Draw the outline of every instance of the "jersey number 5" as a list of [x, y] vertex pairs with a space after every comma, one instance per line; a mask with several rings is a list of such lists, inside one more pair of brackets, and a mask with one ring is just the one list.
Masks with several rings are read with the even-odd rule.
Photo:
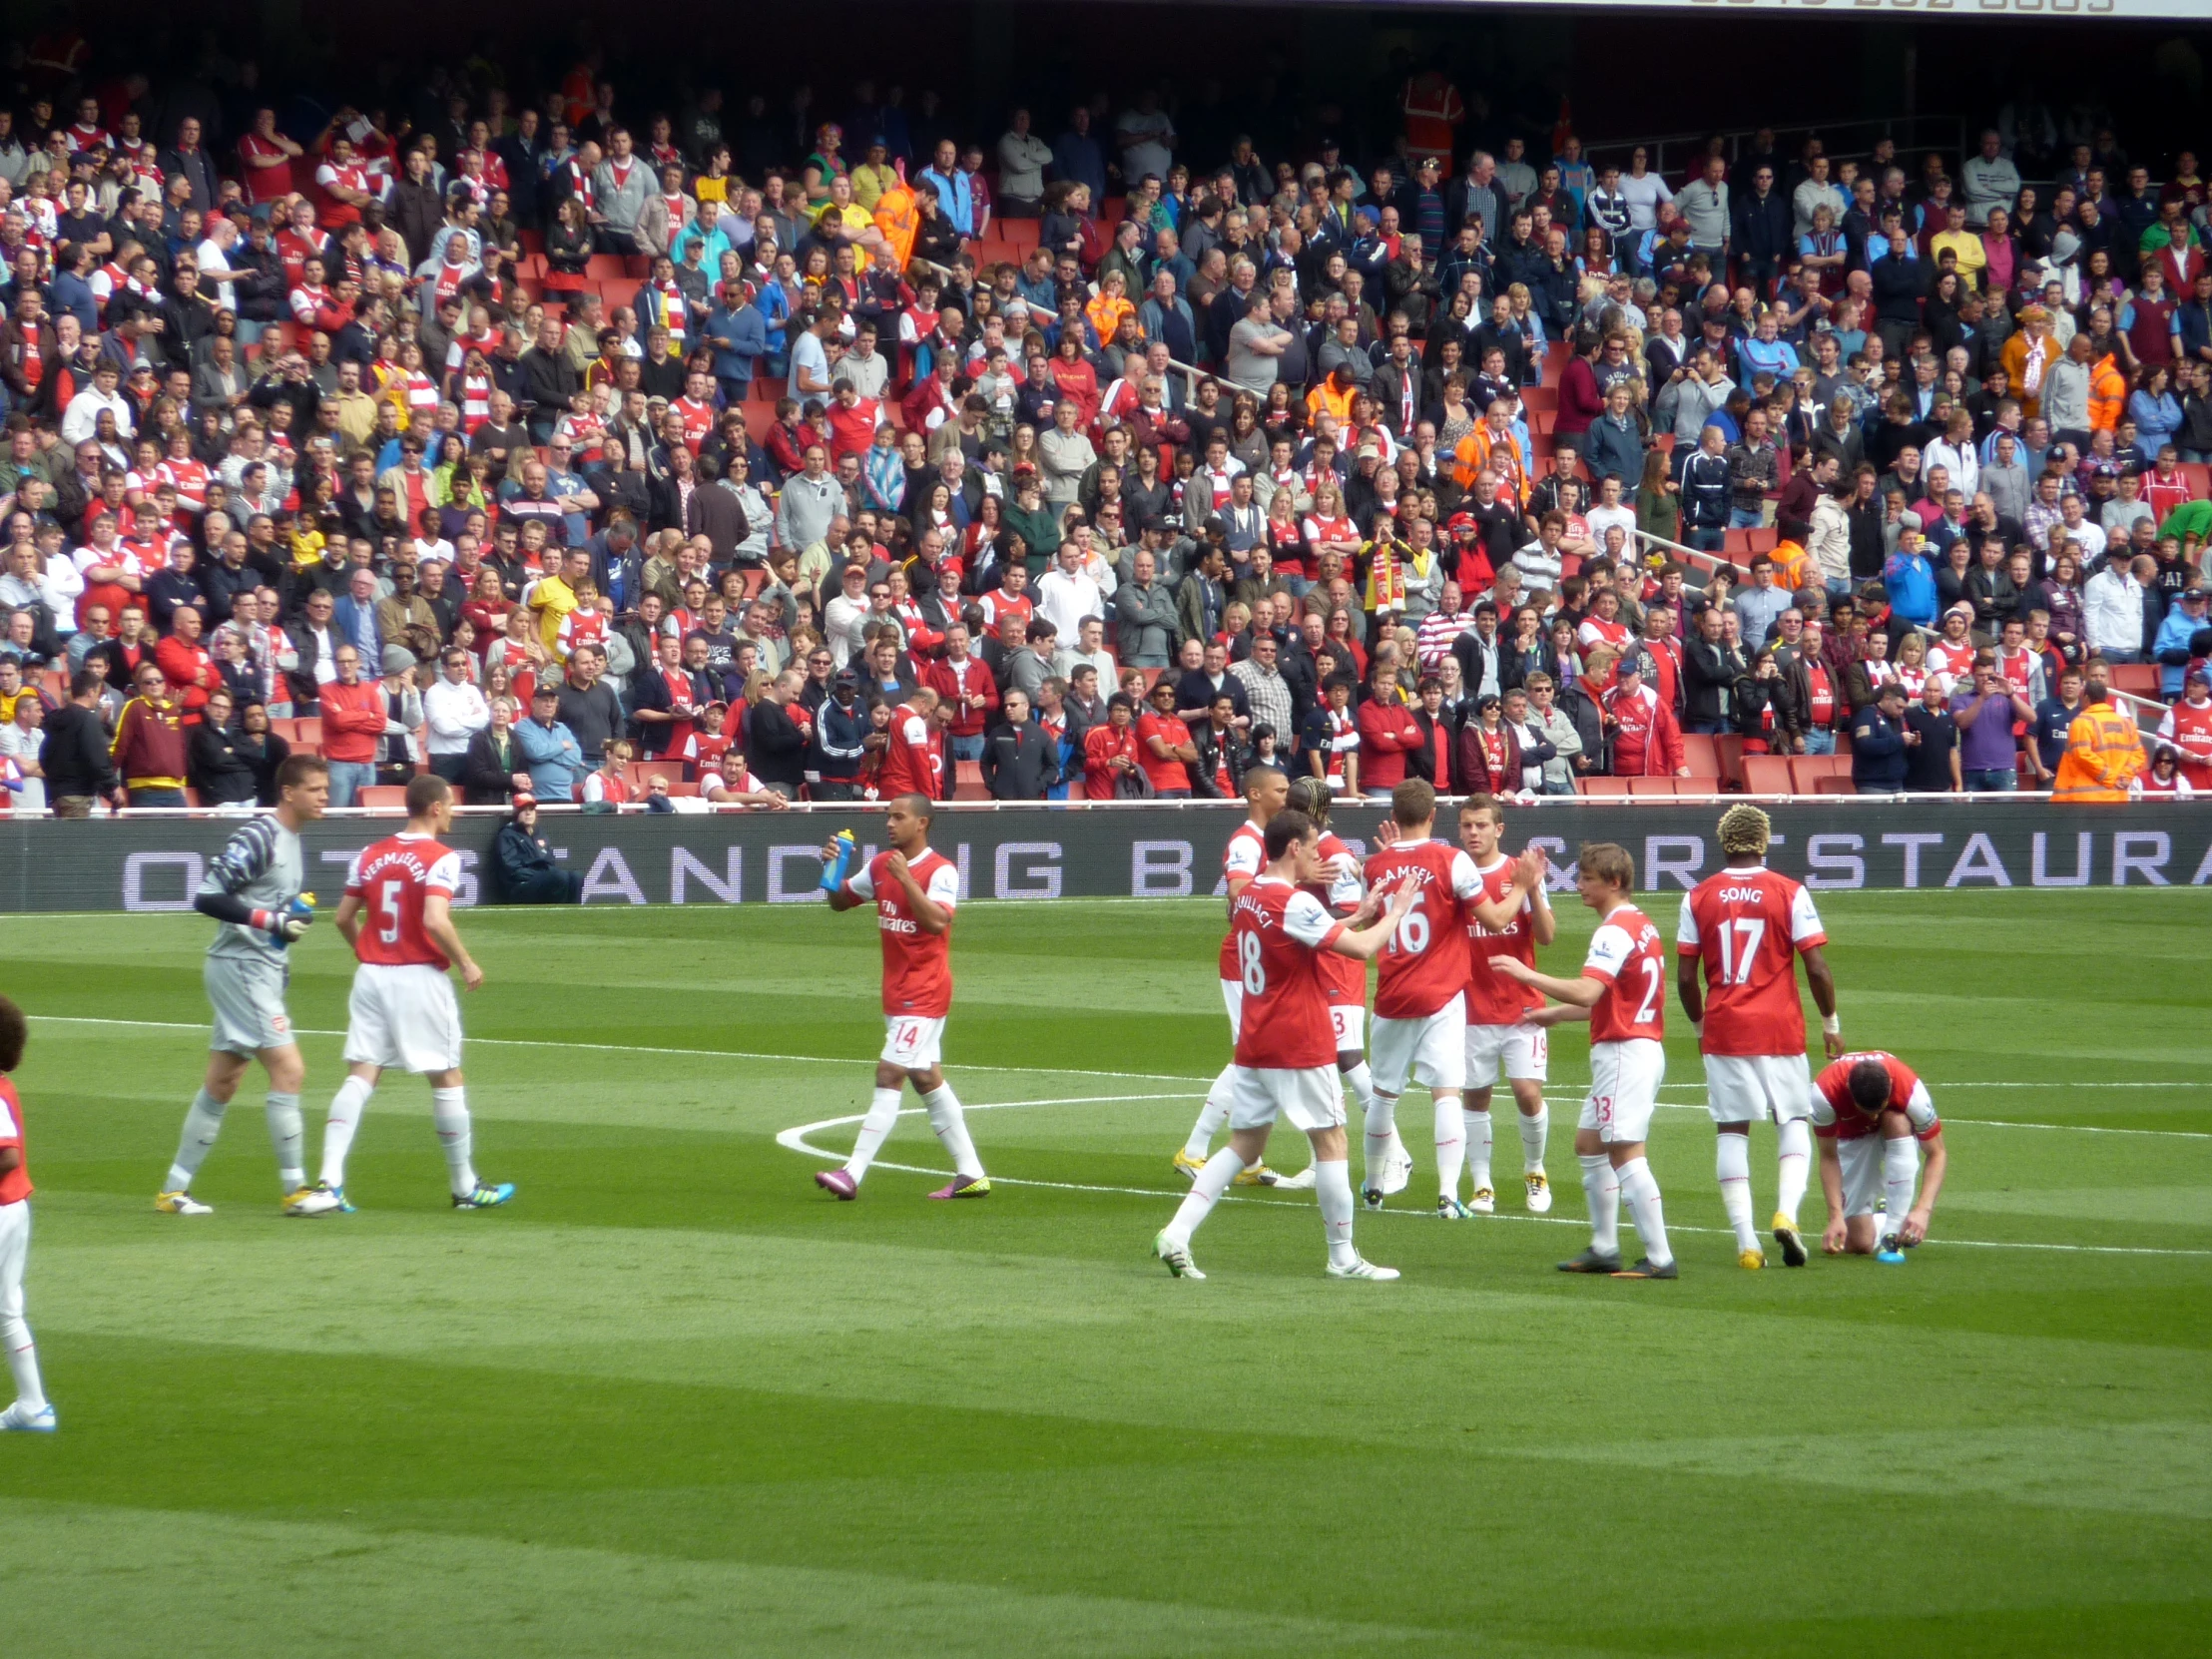
[[1246, 994], [1255, 997], [1264, 996], [1267, 983], [1262, 953], [1263, 945], [1259, 934], [1248, 932], [1240, 935], [1239, 948], [1242, 981]]
[[[1724, 984], [1741, 985], [1748, 982], [1762, 942], [1767, 921], [1756, 918], [1740, 918], [1723, 922], [1717, 933], [1722, 968], [1721, 979]], [[1740, 934], [1741, 949], [1732, 948], [1732, 939]]]
[[385, 944], [397, 944], [401, 927], [400, 890], [395, 883], [387, 883], [377, 887], [377, 906], [379, 919], [378, 936]]

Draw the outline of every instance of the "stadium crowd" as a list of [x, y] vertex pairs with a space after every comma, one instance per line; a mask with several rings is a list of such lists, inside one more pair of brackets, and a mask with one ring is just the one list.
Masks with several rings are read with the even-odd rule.
[[1753, 756], [1827, 757], [1862, 790], [2050, 789], [2075, 800], [2212, 789], [2204, 546], [2212, 534], [2212, 290], [2206, 185], [2185, 151], [2157, 184], [2109, 131], [1985, 132], [1967, 155], [1716, 145], [1687, 178], [1587, 160], [1570, 132], [1547, 155], [1465, 148], [1460, 94], [1429, 74], [1403, 88], [1404, 129], [1385, 153], [1349, 157], [1335, 137], [1265, 162], [1249, 138], [1188, 145], [1154, 94], [967, 133], [862, 83], [851, 120], [779, 124], [762, 98], [636, 109], [589, 58], [544, 97], [447, 70], [424, 123], [335, 102], [318, 130], [289, 132], [242, 85], [225, 121], [163, 101], [144, 76], [50, 73], [0, 116], [0, 768], [19, 812], [273, 802], [276, 766], [303, 744], [327, 760], [338, 807], [431, 769], [481, 804], [777, 806], [905, 790], [1006, 799], [1232, 797], [1261, 757], [1366, 794], [1416, 776], [1446, 793], [1573, 794], [1595, 779], [1713, 779]]

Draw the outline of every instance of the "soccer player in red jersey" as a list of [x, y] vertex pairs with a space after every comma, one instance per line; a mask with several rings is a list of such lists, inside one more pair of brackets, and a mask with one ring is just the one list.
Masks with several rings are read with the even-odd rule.
[[20, 1065], [27, 1040], [27, 1022], [18, 1005], [0, 995], [0, 1349], [4, 1349], [17, 1393], [14, 1400], [0, 1415], [0, 1431], [54, 1432], [57, 1415], [44, 1393], [31, 1333], [25, 1321], [23, 1286], [31, 1229], [30, 1196], [34, 1190], [28, 1177], [21, 1106], [10, 1076]]
[[1233, 1079], [1230, 1145], [1210, 1157], [1168, 1227], [1155, 1237], [1153, 1251], [1175, 1277], [1203, 1278], [1189, 1256], [1190, 1237], [1237, 1175], [1259, 1163], [1278, 1115], [1309, 1135], [1314, 1150], [1317, 1196], [1325, 1224], [1331, 1277], [1394, 1281], [1397, 1272], [1366, 1263], [1353, 1247], [1354, 1206], [1327, 991], [1319, 971], [1320, 952], [1331, 951], [1365, 960], [1375, 956], [1415, 900], [1416, 885], [1404, 881], [1379, 920], [1380, 897], [1370, 896], [1349, 923], [1333, 918], [1307, 887], [1321, 878], [1318, 828], [1303, 814], [1286, 810], [1270, 819], [1265, 833], [1266, 866], [1241, 888], [1231, 907], [1232, 936], [1242, 992]]
[[[1287, 775], [1278, 767], [1255, 763], [1243, 776], [1248, 819], [1233, 832], [1222, 853], [1227, 911], [1233, 922], [1236, 900], [1246, 886], [1262, 872], [1265, 863], [1264, 827], [1287, 806], [1289, 786]], [[1210, 1159], [1213, 1139], [1229, 1122], [1233, 1097], [1234, 1060], [1217, 1075], [1184, 1145], [1173, 1160], [1173, 1167], [1194, 1178]], [[1221, 990], [1231, 1027], [1232, 1043], [1237, 1040], [1243, 991], [1233, 924], [1221, 945], [1219, 967]], [[1256, 1165], [1239, 1176], [1240, 1185], [1277, 1185], [1276, 1177], [1263, 1165]], [[1312, 1180], [1301, 1177], [1288, 1184], [1310, 1187]]]
[[[1449, 1191], [1455, 1195], [1464, 1144], [1461, 1105], [1465, 1067], [1466, 985], [1468, 977], [1468, 929], [1483, 883], [1466, 851], [1431, 836], [1435, 812], [1434, 787], [1418, 779], [1402, 782], [1391, 791], [1391, 817], [1377, 832], [1382, 848], [1368, 858], [1364, 872], [1370, 889], [1381, 894], [1408, 888], [1414, 894], [1404, 919], [1381, 956], [1375, 1022], [1375, 1098], [1366, 1120], [1367, 1177], [1363, 1194], [1369, 1209], [1380, 1209], [1383, 1200], [1396, 1103], [1410, 1077], [1431, 1091], [1439, 1166], [1449, 1165]], [[1457, 1220], [1456, 1198], [1448, 1209], [1439, 1201], [1439, 1213]], [[1507, 913], [1501, 904], [1491, 912], [1493, 921]]]
[[[1904, 1265], [1904, 1250], [1924, 1242], [1948, 1165], [1940, 1124], [1925, 1083], [1895, 1055], [1877, 1050], [1845, 1054], [1824, 1068], [1815, 1079], [1814, 1132], [1819, 1139], [1822, 1183], [1830, 1215], [1822, 1243], [1825, 1254], [1873, 1254], [1885, 1265]], [[1921, 1146], [1927, 1148], [1927, 1168], [1918, 1204], [1913, 1201]], [[1884, 1195], [1884, 1216], [1873, 1214], [1878, 1187]]]
[[[966, 1128], [963, 1109], [941, 1070], [941, 1042], [953, 992], [949, 955], [950, 933], [959, 896], [958, 867], [927, 845], [933, 807], [926, 797], [909, 791], [892, 799], [884, 823], [890, 846], [827, 895], [830, 909], [838, 912], [873, 903], [881, 942], [883, 970], [881, 1000], [887, 1036], [876, 1067], [874, 1092], [851, 1155], [841, 1169], [816, 1173], [816, 1183], [841, 1200], [854, 1199], [867, 1168], [896, 1123], [903, 1084], [911, 1082], [928, 1113], [933, 1130], [955, 1165], [953, 1181], [928, 1196], [940, 1200], [986, 1197], [991, 1189]], [[838, 857], [833, 840], [821, 849], [826, 865]]]
[[1812, 1099], [1806, 1053], [1806, 1029], [1794, 971], [1795, 958], [1803, 956], [1810, 989], [1823, 1017], [1825, 1049], [1830, 1059], [1844, 1052], [1834, 980], [1824, 956], [1825, 928], [1803, 885], [1764, 867], [1772, 824], [1765, 813], [1746, 803], [1724, 813], [1717, 830], [1727, 866], [1683, 896], [1678, 924], [1678, 993], [1698, 1038], [1707, 1079], [1709, 1111], [1717, 1130], [1716, 1170], [1725, 1210], [1737, 1241], [1740, 1267], [1757, 1270], [1766, 1264], [1755, 1230], [1749, 1166], [1749, 1130], [1753, 1118], [1772, 1118], [1778, 1128], [1779, 1201], [1770, 1226], [1788, 1267], [1808, 1262], [1797, 1218], [1810, 1171]]
[[447, 1163], [453, 1208], [473, 1210], [502, 1206], [514, 1197], [513, 1185], [479, 1183], [472, 1164], [472, 1134], [461, 1065], [462, 1025], [448, 970], [457, 965], [468, 990], [479, 988], [485, 975], [468, 953], [450, 916], [450, 905], [463, 880], [460, 856], [440, 839], [450, 830], [454, 803], [450, 785], [434, 775], [422, 773], [405, 786], [406, 829], [362, 850], [351, 862], [334, 924], [357, 955], [344, 1053], [349, 1072], [328, 1109], [319, 1182], [285, 1212], [311, 1216], [352, 1209], [345, 1196], [345, 1166], [350, 1147], [383, 1069], [391, 1067], [425, 1075], [431, 1086], [433, 1124]]
[[[1591, 1087], [1577, 1122], [1576, 1149], [1593, 1229], [1592, 1246], [1560, 1267], [1561, 1271], [1643, 1279], [1675, 1279], [1679, 1273], [1665, 1233], [1660, 1190], [1647, 1165], [1646, 1140], [1664, 1070], [1664, 940], [1630, 896], [1634, 889], [1633, 857], [1616, 843], [1595, 842], [1582, 845], [1576, 879], [1580, 897], [1599, 917], [1580, 977], [1571, 981], [1542, 974], [1509, 954], [1490, 957], [1492, 971], [1557, 999], [1529, 1016], [1543, 1026], [1587, 1019], [1591, 1025]], [[1618, 1207], [1626, 1197], [1646, 1252], [1633, 1269], [1621, 1270], [1617, 1233]]]
[[[1527, 1211], [1548, 1214], [1552, 1200], [1544, 1165], [1549, 1120], [1543, 1094], [1548, 1062], [1548, 1030], [1528, 1019], [1542, 997], [1491, 972], [1488, 957], [1506, 953], [1533, 969], [1536, 946], [1553, 943], [1557, 924], [1546, 894], [1547, 859], [1538, 847], [1513, 860], [1501, 852], [1502, 806], [1492, 797], [1474, 795], [1459, 810], [1460, 839], [1483, 883], [1482, 905], [1502, 909], [1501, 916], [1479, 907], [1469, 921], [1469, 975], [1467, 983], [1466, 1088], [1461, 1117], [1462, 1149], [1472, 1182], [1472, 1213], [1493, 1214], [1496, 1200], [1491, 1183], [1492, 1121], [1489, 1110], [1494, 1080], [1502, 1069], [1515, 1102], [1523, 1155]], [[1445, 1145], [1445, 1124], [1438, 1113], [1439, 1214], [1451, 1220], [1457, 1213], [1458, 1165]]]

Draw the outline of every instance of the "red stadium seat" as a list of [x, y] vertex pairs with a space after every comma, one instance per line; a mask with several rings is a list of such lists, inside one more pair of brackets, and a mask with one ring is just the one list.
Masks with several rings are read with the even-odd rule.
[[1686, 800], [1709, 800], [1718, 798], [1722, 792], [1718, 779], [1693, 777], [1673, 780], [1675, 793], [1678, 798]]
[[1856, 796], [1856, 783], [1848, 776], [1831, 776], [1817, 779], [1812, 793], [1819, 796]]
[[1592, 776], [1578, 780], [1578, 787], [1581, 794], [1588, 797], [1612, 797], [1625, 798], [1631, 794], [1631, 780], [1612, 777]]
[[1525, 407], [1530, 410], [1555, 411], [1558, 406], [1558, 394], [1556, 386], [1546, 385], [1522, 387], [1522, 399]]
[[1682, 741], [1685, 762], [1694, 779], [1718, 779], [1723, 777], [1715, 737], [1698, 734], [1683, 734]]
[[1794, 794], [1790, 762], [1786, 757], [1768, 756], [1746, 756], [1743, 761], [1744, 787], [1748, 793], [1761, 796], [1786, 796]]
[[358, 791], [354, 805], [373, 811], [404, 811], [406, 790], [401, 786], [367, 786]]
[[2109, 666], [2109, 683], [2114, 689], [2156, 699], [2160, 696], [2160, 667], [2155, 664], [2114, 664]]
[[1677, 780], [1671, 777], [1634, 777], [1627, 780], [1629, 794], [1633, 797], [1656, 797], [1675, 798]]
[[1790, 759], [1789, 766], [1795, 794], [1806, 795], [1819, 793], [1817, 786], [1821, 781], [1841, 777], [1849, 780], [1852, 770], [1852, 760], [1848, 757], [1831, 755], [1827, 756], [1801, 756]]
[[977, 802], [990, 800], [989, 791], [984, 781], [979, 763], [962, 760], [956, 763], [956, 787], [953, 799], [957, 802]]
[[[1737, 734], [1724, 734], [1711, 738], [1717, 765], [1717, 774], [1724, 784], [1740, 789], [1744, 787], [1743, 764], [1747, 739]], [[1694, 774], [1697, 763], [1693, 760], [1691, 764]], [[1690, 739], [1685, 738], [1686, 746]]]
[[633, 788], [642, 795], [646, 789], [650, 778], [659, 777], [672, 785], [684, 780], [685, 764], [681, 761], [633, 761], [628, 770]]
[[2184, 462], [2179, 464], [2179, 471], [2187, 479], [2192, 499], [2204, 499], [2212, 496], [2212, 464]]
[[[288, 722], [280, 723], [289, 727], [291, 740], [295, 746], [302, 745], [319, 746], [321, 735], [321, 722], [318, 716], [294, 717]], [[272, 722], [273, 729], [279, 723]]]

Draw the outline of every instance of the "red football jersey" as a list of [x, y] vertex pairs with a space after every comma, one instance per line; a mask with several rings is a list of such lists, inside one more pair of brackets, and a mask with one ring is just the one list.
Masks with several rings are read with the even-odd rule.
[[1603, 918], [1593, 934], [1581, 976], [1602, 981], [1607, 988], [1591, 1012], [1592, 1043], [1645, 1039], [1664, 1041], [1665, 948], [1658, 930], [1635, 904], [1622, 903]]
[[28, 1177], [20, 1103], [11, 1079], [0, 1076], [0, 1149], [14, 1148], [24, 1158], [14, 1168], [0, 1175], [0, 1206], [16, 1204], [30, 1197], [34, 1189]]
[[1243, 990], [1242, 1012], [1235, 1052], [1236, 1065], [1259, 1069], [1306, 1069], [1335, 1066], [1336, 1042], [1318, 957], [1345, 930], [1312, 894], [1273, 876], [1261, 875], [1240, 893], [1232, 908], [1232, 932]]
[[[1904, 1112], [1922, 1085], [1916, 1073], [1888, 1051], [1860, 1051], [1847, 1054], [1823, 1068], [1815, 1077], [1815, 1086], [1834, 1111], [1836, 1121], [1832, 1125], [1816, 1126], [1816, 1134], [1827, 1138], [1856, 1139], [1878, 1132], [1879, 1118], [1865, 1114], [1852, 1098], [1848, 1080], [1853, 1069], [1870, 1059], [1880, 1061], [1891, 1078], [1891, 1089], [1887, 1107]], [[1929, 1125], [1916, 1136], [1925, 1141], [1940, 1131], [1940, 1121], [1932, 1117]]]
[[[1488, 964], [1493, 957], [1508, 956], [1535, 967], [1535, 947], [1532, 922], [1536, 901], [1532, 894], [1523, 894], [1518, 912], [1505, 930], [1495, 932], [1483, 926], [1468, 907], [1469, 973], [1467, 984], [1467, 1019], [1471, 1025], [1518, 1025], [1531, 1010], [1542, 1006], [1542, 994], [1493, 971]], [[1501, 902], [1513, 886], [1513, 861], [1501, 854], [1489, 868], [1476, 868], [1482, 883], [1482, 901]]]
[[[1233, 882], [1240, 878], [1249, 880], [1258, 876], [1266, 864], [1264, 829], [1249, 819], [1234, 831], [1223, 851], [1224, 881]], [[1234, 924], [1224, 936], [1219, 958], [1219, 977], [1225, 981], [1237, 979], [1240, 975]]]
[[[1359, 862], [1342, 838], [1326, 829], [1320, 834], [1318, 847], [1326, 872], [1322, 880], [1301, 889], [1312, 893], [1334, 915], [1344, 915], [1359, 907], [1364, 890]], [[1331, 951], [1319, 952], [1319, 966], [1328, 1002], [1333, 1007], [1365, 1007], [1367, 986], [1366, 962]]]
[[[914, 917], [902, 885], [886, 872], [888, 851], [877, 855], [844, 883], [846, 892], [857, 899], [875, 901], [883, 960], [882, 1007], [885, 1014], [940, 1018], [948, 1014], [953, 990], [949, 961], [950, 930], [932, 934], [921, 929]], [[929, 898], [949, 911], [955, 909], [960, 891], [957, 865], [930, 849], [908, 863], [916, 882]]]
[[452, 896], [462, 883], [462, 868], [459, 854], [427, 835], [399, 832], [357, 853], [348, 868], [344, 893], [361, 900], [365, 913], [353, 947], [364, 965], [430, 965], [444, 971], [451, 963], [423, 928], [424, 899], [433, 890]]
[[1398, 923], [1382, 955], [1375, 1012], [1379, 1018], [1420, 1018], [1436, 1012], [1465, 990], [1469, 975], [1467, 931], [1471, 916], [1467, 902], [1482, 893], [1482, 880], [1465, 850], [1436, 839], [1402, 840], [1369, 857], [1364, 870], [1370, 890], [1387, 896], [1411, 882], [1420, 894]]
[[1677, 954], [1702, 959], [1707, 990], [1701, 1052], [1731, 1056], [1787, 1056], [1806, 1052], [1806, 1028], [1795, 975], [1796, 954], [1826, 943], [1825, 931], [1809, 893], [1798, 881], [1761, 867], [1727, 869], [1703, 881], [1683, 897], [1678, 925]]
[[903, 703], [893, 711], [886, 733], [887, 741], [876, 783], [878, 799], [887, 801], [896, 795], [914, 793], [935, 801], [940, 796], [937, 752], [929, 720]]

